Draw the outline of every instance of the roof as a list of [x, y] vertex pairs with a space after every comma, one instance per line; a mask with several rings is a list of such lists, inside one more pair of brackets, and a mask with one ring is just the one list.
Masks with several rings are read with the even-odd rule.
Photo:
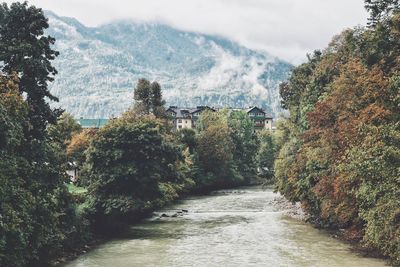
[[266, 113], [261, 109], [255, 106], [253, 107], [251, 107], [246, 110], [247, 114], [248, 113], [252, 111], [255, 111], [260, 112], [264, 114]]
[[270, 119], [272, 119], [272, 116], [267, 114], [266, 113], [264, 110], [255, 106], [253, 107], [249, 107], [251, 108], [246, 109], [246, 113], [250, 113], [252, 111], [260, 112], [264, 114], [265, 114], [265, 118]]
[[80, 124], [82, 128], [100, 128], [106, 125], [109, 120], [107, 119], [77, 119], [78, 123]]
[[[212, 108], [208, 106], [198, 106], [195, 108], [180, 108], [176, 106], [170, 106], [167, 110], [167, 112], [171, 112], [175, 113], [175, 118], [190, 118], [194, 113], [198, 113], [203, 111], [207, 109], [210, 110], [215, 111], [219, 109]], [[247, 113], [254, 111], [265, 114], [265, 118], [268, 119], [272, 119], [272, 116], [267, 114], [264, 110], [255, 106], [247, 109], [239, 108], [229, 108], [230, 110], [239, 111], [244, 111]]]
[[174, 117], [179, 118], [189, 118], [195, 113], [197, 113], [207, 109], [214, 111], [216, 111], [215, 110], [207, 106], [198, 106], [195, 108], [180, 108], [176, 106], [170, 106], [167, 110], [167, 112], [173, 112], [177, 115]]

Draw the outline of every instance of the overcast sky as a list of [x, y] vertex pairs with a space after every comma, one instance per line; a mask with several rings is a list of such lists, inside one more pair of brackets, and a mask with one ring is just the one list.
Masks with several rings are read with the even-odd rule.
[[181, 29], [210, 34], [215, 34], [230, 38], [250, 48], [266, 50], [273, 55], [279, 57], [295, 64], [304, 61], [306, 53], [323, 48], [328, 44], [333, 35], [341, 32], [345, 28], [366, 24], [367, 14], [363, 7], [363, 0], [31, 0], [30, 3], [42, 8], [53, 11], [59, 15], [74, 17], [89, 26], [94, 26], [118, 19], [132, 19], [140, 21], [154, 21], [163, 22]]

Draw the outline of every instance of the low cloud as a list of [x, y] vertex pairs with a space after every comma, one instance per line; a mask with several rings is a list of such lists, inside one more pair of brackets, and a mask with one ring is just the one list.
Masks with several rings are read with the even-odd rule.
[[126, 0], [31, 0], [30, 3], [64, 16], [74, 17], [89, 26], [95, 26], [119, 19], [130, 19], [140, 21], [156, 21], [166, 23], [180, 29], [224, 36], [251, 48], [265, 50], [273, 55], [297, 64], [305, 60], [306, 53], [325, 47], [334, 35], [340, 33], [343, 29], [366, 23], [367, 14], [363, 7], [363, 0], [189, 0], [136, 0], [132, 1]]

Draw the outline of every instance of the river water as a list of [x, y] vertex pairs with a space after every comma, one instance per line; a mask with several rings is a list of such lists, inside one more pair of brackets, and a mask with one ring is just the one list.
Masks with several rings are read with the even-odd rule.
[[[207, 196], [197, 196], [182, 200], [164, 210], [154, 213], [153, 217], [133, 226], [120, 238], [108, 242], [64, 265], [66, 267], [119, 267], [136, 266], [141, 267], [154, 266], [199, 266], [203, 267], [242, 266], [265, 266], [278, 267], [282, 266], [304, 267], [308, 266], [335, 267], [375, 267], [386, 266], [383, 261], [369, 258], [364, 258], [351, 251], [351, 246], [332, 238], [325, 231], [318, 230], [303, 222], [290, 218], [273, 206], [272, 201], [277, 196], [271, 189], [263, 190], [257, 187], [228, 190], [219, 191]], [[176, 217], [162, 217], [162, 214], [172, 216], [180, 215]]]

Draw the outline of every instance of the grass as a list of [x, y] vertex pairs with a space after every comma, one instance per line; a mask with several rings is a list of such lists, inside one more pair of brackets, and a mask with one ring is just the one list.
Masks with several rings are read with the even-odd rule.
[[87, 191], [87, 189], [82, 187], [75, 186], [74, 184], [66, 184], [67, 187], [69, 192], [73, 194], [85, 194]]

